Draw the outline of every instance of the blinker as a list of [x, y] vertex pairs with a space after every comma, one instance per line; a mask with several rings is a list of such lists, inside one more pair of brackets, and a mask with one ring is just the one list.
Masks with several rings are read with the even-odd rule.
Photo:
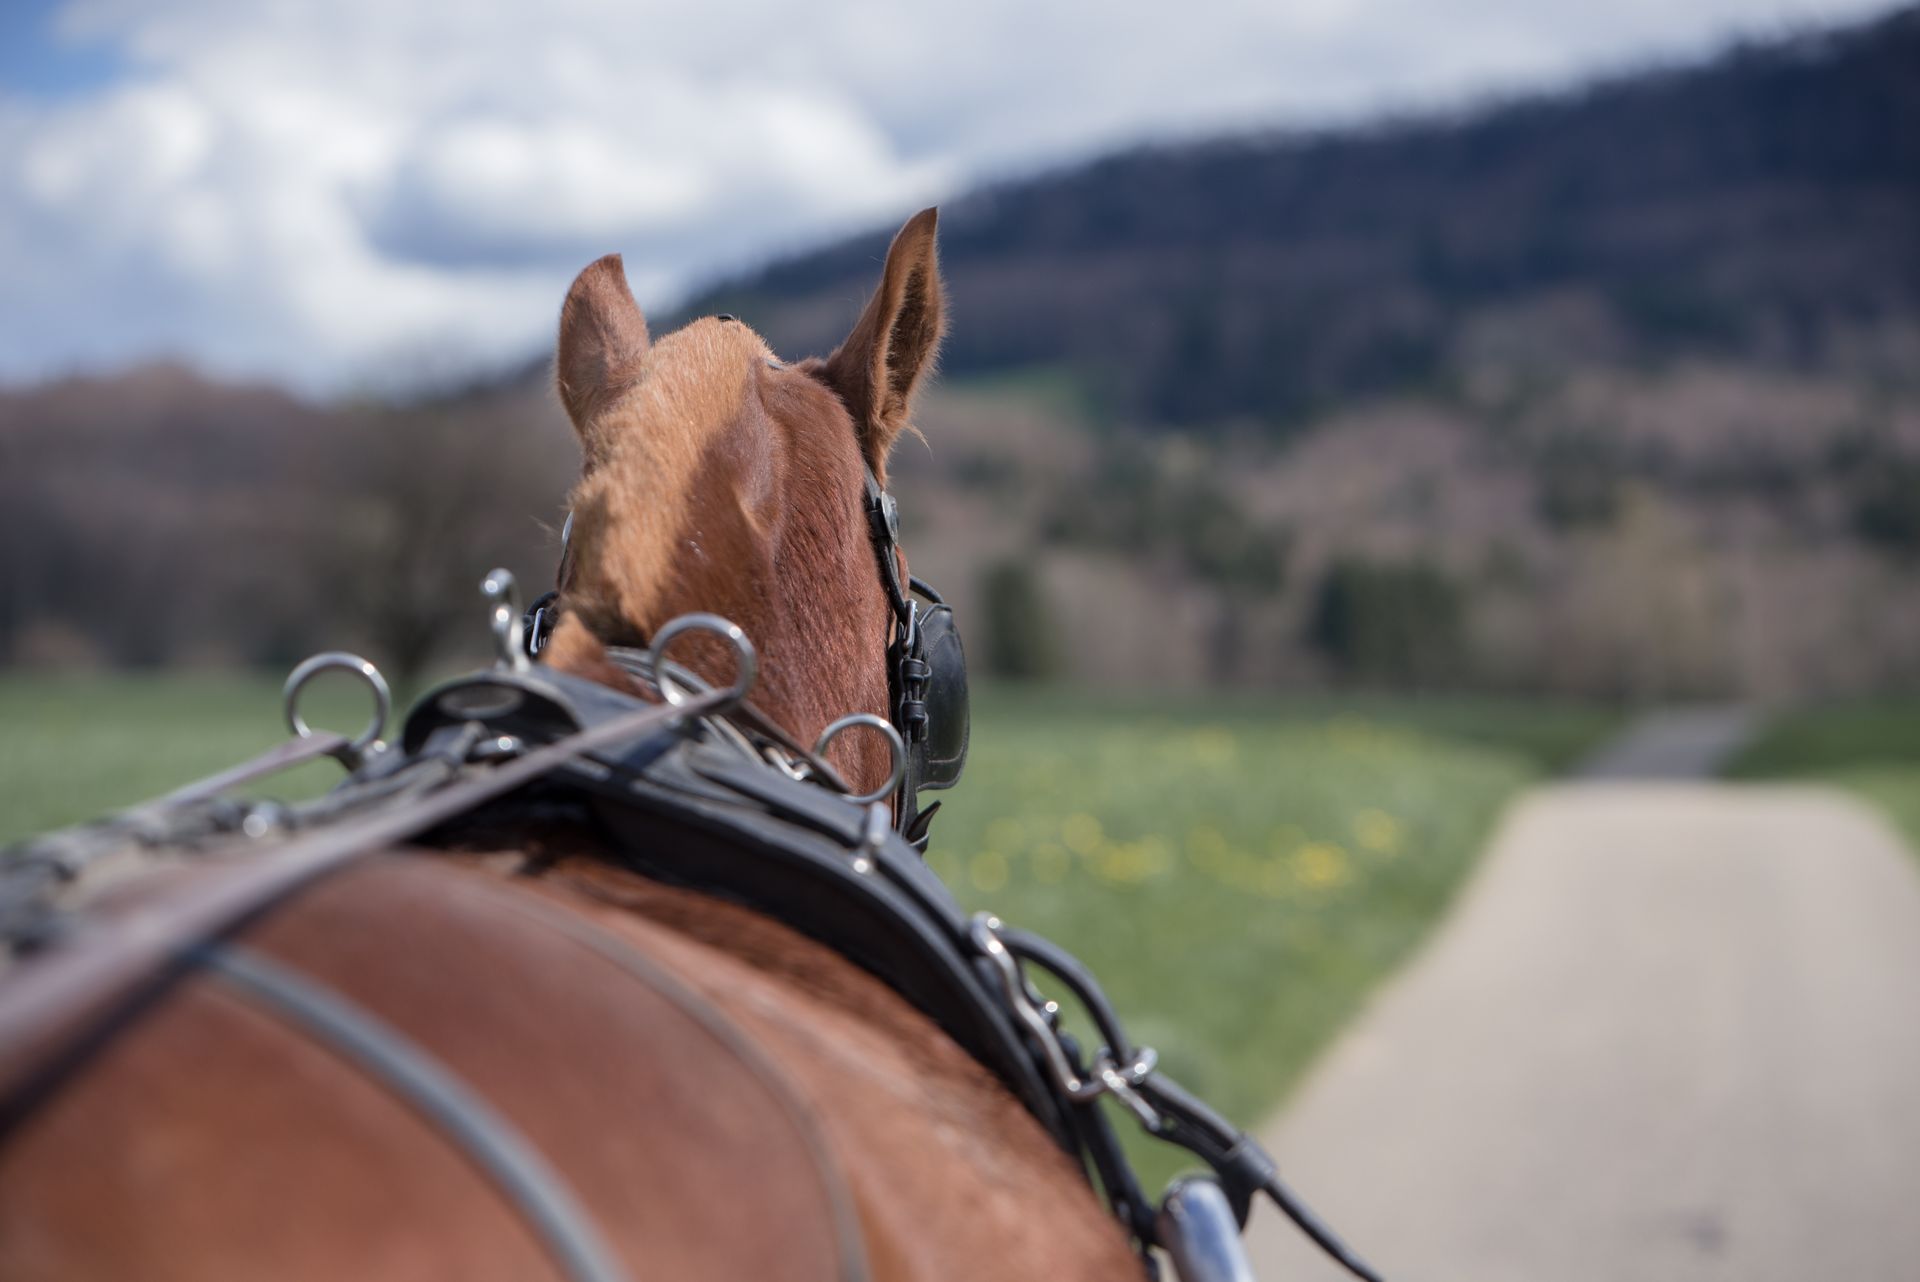
[[928, 825], [938, 804], [921, 810], [916, 799], [919, 792], [950, 788], [958, 782], [965, 762], [970, 726], [965, 657], [951, 609], [928, 584], [903, 572], [899, 547], [899, 505], [869, 468], [865, 477], [866, 513], [880, 575], [897, 623], [887, 654], [891, 720], [909, 749], [908, 767], [896, 801], [896, 818], [900, 831], [915, 848], [925, 851]]
[[967, 758], [970, 730], [970, 704], [966, 663], [961, 638], [950, 607], [940, 602], [924, 609], [918, 616], [919, 650], [928, 669], [924, 698], [926, 717], [924, 737], [914, 745], [910, 759], [919, 790], [944, 790], [958, 783]]

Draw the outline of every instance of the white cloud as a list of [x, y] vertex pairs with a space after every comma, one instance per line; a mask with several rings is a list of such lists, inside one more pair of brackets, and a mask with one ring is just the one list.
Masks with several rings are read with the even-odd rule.
[[1132, 139], [1265, 120], [1323, 119], [1554, 78], [1791, 21], [1840, 17], [1881, 7], [1859, 0], [1610, 0], [1285, 0], [1185, 0], [1177, 6], [981, 0], [942, 12], [864, 0], [807, 13], [761, 0], [718, 5], [617, 0], [554, 0], [541, 6], [462, 0], [73, 0], [58, 18], [65, 37], [115, 41], [131, 64], [126, 77], [87, 96], [46, 102], [0, 96], [0, 378], [177, 353], [229, 373], [262, 374], [331, 389], [371, 375], [404, 377], [403, 361], [484, 365], [539, 350], [570, 272], [599, 253], [621, 249], [643, 301], [660, 302], [720, 269], [903, 213], [972, 180]]

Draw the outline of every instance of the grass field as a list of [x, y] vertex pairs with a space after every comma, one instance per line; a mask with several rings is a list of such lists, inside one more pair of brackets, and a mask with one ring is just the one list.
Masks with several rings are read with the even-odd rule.
[[[0, 675], [0, 844], [34, 832], [81, 821], [160, 793], [258, 753], [286, 738], [277, 679], [242, 675], [184, 674], [161, 677], [129, 675], [66, 677]], [[370, 714], [370, 699], [346, 678], [328, 675], [316, 681], [303, 705], [310, 722], [348, 734], [359, 730]], [[282, 777], [277, 787], [312, 794], [340, 777], [339, 767], [322, 761]]]
[[[1616, 724], [1610, 715], [1585, 709], [1471, 701], [1108, 698], [1055, 690], [996, 689], [977, 696], [971, 765], [935, 826], [932, 863], [968, 904], [1056, 937], [1096, 969], [1138, 1039], [1159, 1049], [1168, 1070], [1244, 1124], [1266, 1114], [1374, 984], [1408, 955], [1454, 892], [1507, 798], [1589, 747]], [[0, 841], [138, 800], [271, 745], [281, 734], [275, 682], [242, 677], [0, 679]], [[351, 688], [323, 691], [330, 725], [350, 729], [363, 718], [363, 698]], [[1151, 1181], [1181, 1164], [1157, 1145], [1139, 1150]], [[309, 787], [334, 768], [310, 767]]]
[[1732, 768], [1734, 776], [1753, 779], [1796, 778], [1825, 782], [1854, 791], [1883, 808], [1908, 837], [1910, 846], [1920, 852], [1920, 700], [1880, 700], [1790, 713], [1776, 718]]

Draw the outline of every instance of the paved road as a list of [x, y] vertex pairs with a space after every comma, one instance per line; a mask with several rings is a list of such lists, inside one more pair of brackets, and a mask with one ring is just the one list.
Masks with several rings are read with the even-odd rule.
[[[1536, 792], [1513, 811], [1460, 904], [1420, 960], [1381, 994], [1265, 1136], [1292, 1182], [1394, 1280], [1485, 1282], [1899, 1280], [1920, 1279], [1920, 866], [1875, 815], [1835, 792], [1703, 784], [1579, 783]], [[1266, 1282], [1341, 1277], [1269, 1211], [1253, 1227], [1255, 1262]]]
[[1672, 709], [1647, 715], [1572, 771], [1576, 777], [1592, 780], [1706, 779], [1714, 777], [1747, 744], [1759, 727], [1760, 719], [1754, 710], [1736, 706], [1708, 706]]

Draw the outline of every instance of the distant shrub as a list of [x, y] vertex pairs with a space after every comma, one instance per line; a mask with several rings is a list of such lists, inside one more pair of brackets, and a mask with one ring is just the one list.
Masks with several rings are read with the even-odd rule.
[[1856, 492], [1853, 505], [1853, 524], [1862, 538], [1886, 551], [1909, 557], [1920, 554], [1920, 460], [1901, 459], [1889, 461], [1865, 476]]
[[1005, 560], [988, 567], [981, 582], [984, 670], [995, 676], [1019, 680], [1038, 680], [1056, 676], [1060, 671], [1060, 652], [1049, 605], [1033, 565], [1021, 560]]
[[1121, 553], [1130, 557], [1160, 557], [1206, 584], [1240, 593], [1268, 597], [1283, 587], [1290, 541], [1286, 532], [1257, 524], [1222, 486], [1204, 472], [1170, 474], [1146, 451], [1136, 447], [1112, 446], [1093, 476], [1062, 486], [1049, 505], [1043, 534], [1055, 543]]
[[1462, 676], [1466, 605], [1464, 589], [1438, 567], [1424, 561], [1378, 562], [1355, 558], [1334, 562], [1322, 578], [1310, 622], [1310, 642], [1348, 679], [1393, 685], [1427, 686]]
[[1013, 459], [984, 453], [961, 456], [954, 461], [951, 470], [955, 482], [963, 488], [993, 495], [1004, 495], [1017, 489], [1024, 480], [1020, 467]]
[[1656, 351], [1700, 345], [1717, 346], [1735, 342], [1739, 336], [1738, 311], [1710, 295], [1699, 283], [1664, 279], [1633, 279], [1615, 283], [1610, 291], [1614, 312], [1649, 349]]
[[1536, 513], [1545, 524], [1558, 531], [1567, 532], [1611, 526], [1619, 515], [1623, 480], [1629, 468], [1618, 446], [1595, 434], [1556, 434], [1538, 447], [1533, 460]]
[[1591, 467], [1550, 465], [1542, 468], [1537, 477], [1536, 509], [1542, 521], [1557, 530], [1565, 531], [1610, 526], [1620, 509], [1620, 486], [1618, 477], [1609, 471]]

